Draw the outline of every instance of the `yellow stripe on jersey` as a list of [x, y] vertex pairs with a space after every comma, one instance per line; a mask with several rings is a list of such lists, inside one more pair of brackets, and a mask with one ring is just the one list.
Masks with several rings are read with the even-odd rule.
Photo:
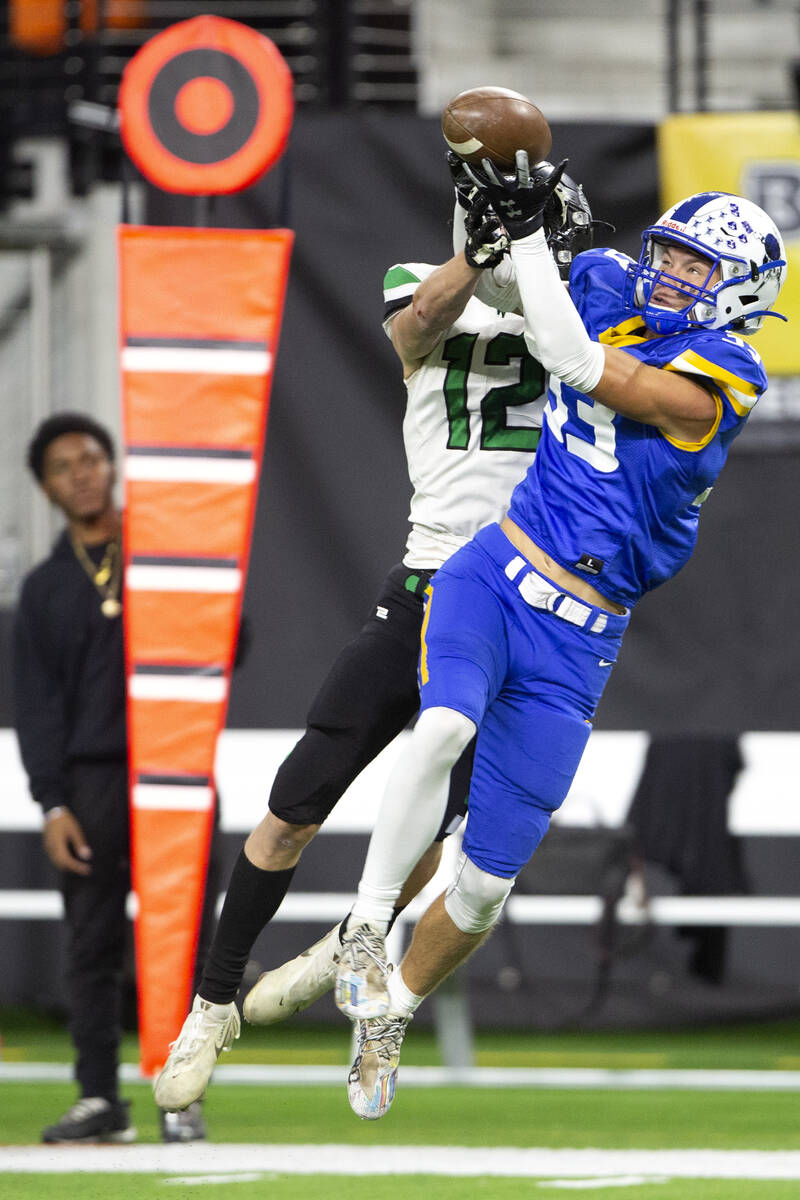
[[669, 364], [669, 368], [694, 374], [700, 374], [714, 381], [725, 395], [736, 413], [740, 416], [747, 416], [757, 401], [760, 394], [752, 383], [736, 375], [732, 372], [688, 349]]
[[[720, 394], [720, 389], [714, 387], [711, 392], [716, 408], [716, 417], [711, 428], [701, 441], [695, 442], [688, 442], [677, 439], [660, 430], [661, 434], [669, 443], [682, 450], [690, 452], [698, 452], [711, 442], [717, 431], [723, 414], [723, 403]], [[678, 370], [673, 363], [666, 365], [665, 370]]]
[[430, 615], [432, 601], [433, 587], [430, 583], [425, 590], [426, 605], [421, 630], [420, 679], [422, 684], [428, 683], [429, 675], [427, 664], [427, 648], [425, 638]]
[[620, 348], [627, 345], [639, 344], [646, 340], [646, 327], [641, 316], [635, 316], [624, 321], [619, 324], [604, 331], [598, 336], [598, 341], [602, 344]]

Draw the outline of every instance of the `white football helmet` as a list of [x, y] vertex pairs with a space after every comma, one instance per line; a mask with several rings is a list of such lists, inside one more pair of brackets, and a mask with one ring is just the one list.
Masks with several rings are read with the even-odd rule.
[[[625, 291], [626, 301], [644, 316], [646, 326], [663, 335], [696, 327], [731, 330], [750, 335], [759, 329], [767, 315], [785, 317], [771, 311], [785, 280], [787, 267], [782, 239], [774, 222], [760, 207], [745, 198], [722, 192], [698, 193], [669, 208], [656, 223], [644, 231], [642, 251], [638, 263], [628, 268]], [[660, 269], [663, 243], [673, 243], [693, 251], [710, 261], [710, 270], [702, 286], [681, 280]], [[664, 284], [687, 299], [682, 308], [675, 310], [651, 302], [653, 288]], [[719, 266], [720, 278], [714, 283], [709, 282]]]

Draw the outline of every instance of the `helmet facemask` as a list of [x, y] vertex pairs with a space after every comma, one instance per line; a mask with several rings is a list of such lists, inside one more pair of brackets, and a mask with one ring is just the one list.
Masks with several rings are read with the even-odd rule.
[[[643, 247], [638, 263], [627, 269], [624, 298], [654, 332], [665, 334], [695, 328], [730, 329], [743, 334], [755, 333], [767, 315], [781, 316], [770, 311], [785, 278], [786, 263], [779, 233], [770, 218], [751, 201], [724, 193], [702, 193], [676, 205], [643, 233]], [[675, 244], [705, 260], [710, 266], [704, 282], [695, 284], [675, 277], [661, 269], [664, 244]], [[655, 304], [651, 298], [657, 286], [667, 286], [685, 300], [677, 309]], [[711, 282], [719, 267], [718, 278]]]
[[[686, 328], [688, 324], [703, 326], [711, 325], [716, 311], [716, 301], [713, 280], [720, 264], [719, 260], [711, 260], [705, 255], [700, 256], [709, 265], [704, 281], [695, 284], [672, 274], [661, 265], [669, 242], [651, 237], [646, 241], [644, 253], [640, 259], [635, 285], [634, 298], [636, 306], [640, 309], [648, 327], [661, 334], [673, 332]], [[652, 294], [660, 287], [666, 287], [675, 293], [679, 303], [671, 306], [656, 302]]]

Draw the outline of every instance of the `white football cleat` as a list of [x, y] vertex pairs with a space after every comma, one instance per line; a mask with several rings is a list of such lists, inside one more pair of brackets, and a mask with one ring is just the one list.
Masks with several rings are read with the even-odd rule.
[[387, 987], [389, 970], [384, 935], [368, 924], [361, 924], [346, 932], [342, 939], [342, 948], [338, 966], [335, 990], [335, 1001], [339, 1010], [353, 1019], [360, 1020], [372, 1019], [385, 1015], [389, 1007], [389, 997]]
[[311, 947], [276, 969], [263, 973], [244, 1000], [243, 1014], [248, 1023], [267, 1025], [279, 1022], [294, 1014], [304, 1010], [333, 987], [336, 980], [337, 964], [342, 950], [338, 924]]
[[201, 1101], [196, 1101], [185, 1110], [175, 1111], [160, 1111], [160, 1127], [162, 1142], [167, 1143], [184, 1143], [198, 1141], [205, 1141], [207, 1137], [207, 1130]]
[[361, 1119], [372, 1120], [381, 1118], [389, 1110], [395, 1095], [401, 1046], [410, 1018], [393, 1016], [357, 1022], [357, 1053], [348, 1077], [348, 1097], [351, 1108]]
[[155, 1081], [153, 1087], [156, 1104], [165, 1111], [181, 1111], [203, 1097], [220, 1052], [229, 1050], [232, 1043], [240, 1035], [240, 1018], [235, 1003], [215, 1004], [204, 1000], [197, 994], [179, 1036], [171, 1045], [167, 1062]]

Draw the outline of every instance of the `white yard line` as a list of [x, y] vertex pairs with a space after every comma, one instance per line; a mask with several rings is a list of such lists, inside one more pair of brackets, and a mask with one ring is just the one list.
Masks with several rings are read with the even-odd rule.
[[299, 1175], [324, 1174], [348, 1176], [380, 1175], [495, 1176], [529, 1178], [598, 1178], [620, 1176], [721, 1179], [800, 1180], [800, 1151], [620, 1150], [429, 1146], [267, 1145], [196, 1143], [189, 1145], [80, 1146], [64, 1147], [7, 1147], [0, 1149], [0, 1173], [128, 1172], [190, 1175], [271, 1173]]
[[[560, 1068], [460, 1068], [407, 1066], [401, 1068], [402, 1088], [429, 1088], [451, 1086], [487, 1088], [533, 1087], [545, 1089], [682, 1090], [705, 1091], [800, 1091], [800, 1070], [716, 1070]], [[349, 1068], [345, 1066], [281, 1065], [246, 1064], [220, 1065], [215, 1070], [213, 1086], [235, 1085], [252, 1086], [343, 1086]], [[72, 1082], [73, 1065], [65, 1063], [7, 1063], [0, 1063], [0, 1083], [23, 1082]], [[120, 1073], [122, 1081], [129, 1084], [147, 1082], [134, 1064], [123, 1064]]]

